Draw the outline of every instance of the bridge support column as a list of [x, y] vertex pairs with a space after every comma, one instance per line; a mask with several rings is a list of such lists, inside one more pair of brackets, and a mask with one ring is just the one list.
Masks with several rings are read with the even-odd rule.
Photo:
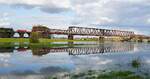
[[100, 42], [104, 42], [105, 41], [105, 37], [101, 36], [99, 36], [99, 40]]
[[68, 37], [69, 40], [73, 40], [73, 35], [69, 34]]
[[[73, 40], [73, 35], [69, 34], [68, 36], [68, 40]], [[71, 47], [73, 45], [73, 41], [69, 41], [68, 43]]]

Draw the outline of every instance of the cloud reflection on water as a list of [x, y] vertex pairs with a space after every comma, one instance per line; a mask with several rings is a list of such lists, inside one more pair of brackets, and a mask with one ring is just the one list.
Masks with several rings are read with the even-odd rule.
[[[1, 52], [0, 55], [0, 78], [8, 79], [10, 77], [17, 79], [17, 75], [19, 79], [20, 78], [24, 76], [24, 79], [31, 77], [36, 77], [34, 78], [38, 79], [37, 76], [41, 79], [42, 76], [42, 78], [47, 77], [51, 75], [63, 73], [80, 72], [90, 70], [108, 70], [106, 69], [115, 70], [119, 70], [130, 69], [132, 70], [133, 68], [129, 65], [133, 59], [140, 58], [141, 58], [143, 63], [149, 63], [146, 61], [150, 60], [148, 57], [149, 55], [148, 53], [144, 51], [144, 47], [143, 50], [141, 47], [145, 44], [139, 44], [137, 45], [133, 43], [115, 43], [111, 44], [107, 44], [98, 46], [93, 47], [95, 46], [89, 47], [91, 46], [85, 47], [87, 46], [81, 47], [73, 47], [69, 48], [65, 47], [61, 48], [39, 48], [35, 50], [35, 49], [31, 51], [28, 47], [27, 50], [20, 51], [20, 47], [19, 50], [19, 51], [15, 49], [15, 50], [9, 53], [8, 52], [4, 53]], [[135, 47], [135, 46], [140, 47], [141, 50], [137, 51], [133, 51]], [[74, 54], [77, 54], [72, 52], [77, 52], [81, 54], [74, 55], [68, 54], [70, 52]], [[144, 67], [148, 69], [150, 69], [148, 64], [145, 64]], [[103, 52], [99, 53], [102, 49]], [[136, 52], [134, 53], [129, 53], [131, 52]], [[95, 52], [93, 55], [92, 52]], [[7, 62], [4, 61], [8, 60], [7, 61]], [[89, 50], [92, 49], [94, 50]], [[111, 52], [110, 50], [111, 48]], [[44, 56], [43, 54], [44, 52]]]

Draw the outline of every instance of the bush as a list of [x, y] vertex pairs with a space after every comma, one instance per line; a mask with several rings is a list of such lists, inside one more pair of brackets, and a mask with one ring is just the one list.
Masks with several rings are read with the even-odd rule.
[[139, 59], [134, 59], [136, 60], [133, 60], [131, 64], [132, 64], [132, 67], [136, 68], [140, 67], [141, 63]]
[[31, 32], [30, 43], [39, 43], [40, 34], [37, 32]]

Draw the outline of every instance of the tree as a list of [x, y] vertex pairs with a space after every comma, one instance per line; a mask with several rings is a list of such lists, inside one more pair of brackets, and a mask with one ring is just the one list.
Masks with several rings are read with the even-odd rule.
[[30, 43], [39, 43], [40, 33], [36, 32], [31, 32]]

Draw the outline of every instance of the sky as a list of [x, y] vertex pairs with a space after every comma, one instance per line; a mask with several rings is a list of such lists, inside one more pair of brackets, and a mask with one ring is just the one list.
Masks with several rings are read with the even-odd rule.
[[0, 27], [11, 27], [15, 29], [26, 29], [31, 30], [33, 25], [44, 25], [50, 27], [48, 28], [62, 29], [66, 29], [70, 26], [89, 27], [99, 28], [106, 29], [116, 29], [133, 31], [136, 33], [141, 34], [150, 35], [150, 0], [0, 0]]

